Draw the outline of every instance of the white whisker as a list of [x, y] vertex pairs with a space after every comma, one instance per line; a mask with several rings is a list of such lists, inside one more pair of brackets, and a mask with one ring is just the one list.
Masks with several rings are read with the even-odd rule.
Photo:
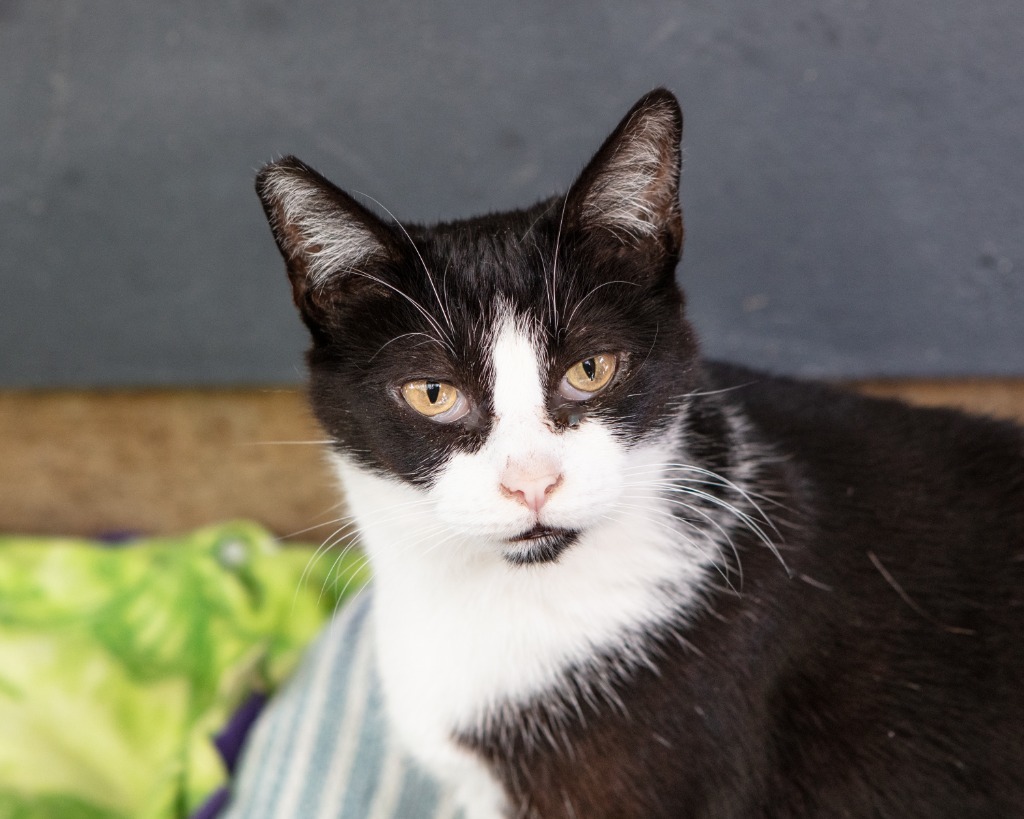
[[550, 297], [551, 303], [553, 336], [556, 340], [559, 336], [560, 326], [557, 299], [557, 282], [558, 260], [561, 239], [566, 209], [569, 197], [566, 195], [563, 201], [560, 218], [555, 240], [551, 274], [550, 279]]
[[[426, 275], [439, 307], [448, 324], [450, 330], [454, 334], [454, 326], [437, 289], [430, 271], [418, 247], [404, 226], [394, 215], [394, 214], [375, 198], [364, 193], [359, 193], [374, 202], [389, 216], [402, 232], [414, 250]], [[451, 336], [448, 336], [449, 341], [453, 340]]]
[[323, 440], [268, 440], [240, 442], [241, 446], [271, 446], [294, 445], [316, 445], [323, 446], [335, 443], [332, 439], [325, 439]]
[[403, 291], [380, 278], [364, 271], [353, 268], [348, 268], [348, 272], [370, 280], [390, 290], [405, 299], [422, 315], [439, 336], [435, 341], [454, 355], [454, 350], [451, 344], [447, 339], [447, 334], [425, 308], [415, 299]]
[[587, 299], [599, 290], [609, 285], [619, 284], [636, 287], [640, 287], [639, 283], [622, 280], [614, 280], [599, 284], [591, 289], [587, 294], [577, 301], [565, 323], [566, 331], [571, 330], [573, 318], [577, 311]]
[[370, 363], [387, 347], [391, 344], [402, 339], [417, 336], [423, 336], [428, 342], [442, 344], [439, 340], [429, 334], [418, 331], [413, 331], [396, 336], [383, 344], [370, 358], [368, 363]]

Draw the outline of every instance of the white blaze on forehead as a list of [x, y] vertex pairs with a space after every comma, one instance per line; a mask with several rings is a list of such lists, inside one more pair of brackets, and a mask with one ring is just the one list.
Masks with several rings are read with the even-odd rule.
[[[507, 308], [489, 340], [489, 364], [493, 377], [493, 424], [484, 445], [474, 452], [455, 451], [441, 471], [431, 494], [439, 518], [454, 531], [469, 537], [496, 539], [501, 542], [491, 547], [499, 557], [505, 540], [521, 533], [537, 523], [535, 512], [513, 499], [506, 487], [510, 479], [518, 490], [520, 481], [530, 482], [552, 476], [563, 476], [565, 465], [565, 437], [553, 431], [547, 418], [544, 361], [537, 342], [538, 333], [531, 332], [529, 324], [515, 320]], [[563, 493], [557, 503], [554, 497], [545, 507], [544, 515], [550, 525], [559, 525], [558, 520], [572, 516], [572, 494]]]
[[524, 329], [511, 319], [505, 319], [495, 336], [492, 351], [492, 361], [495, 378], [494, 389], [494, 411], [497, 419], [508, 421], [526, 416], [536, 417], [545, 404], [540, 368], [540, 358], [533, 339]]

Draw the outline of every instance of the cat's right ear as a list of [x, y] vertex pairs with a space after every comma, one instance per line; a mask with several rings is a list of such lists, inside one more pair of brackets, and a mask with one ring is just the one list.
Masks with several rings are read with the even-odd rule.
[[351, 287], [372, 282], [373, 271], [393, 256], [391, 232], [380, 219], [347, 194], [297, 158], [289, 156], [264, 167], [257, 175], [256, 188], [278, 247], [286, 262], [295, 302], [305, 322], [316, 335], [332, 309]]

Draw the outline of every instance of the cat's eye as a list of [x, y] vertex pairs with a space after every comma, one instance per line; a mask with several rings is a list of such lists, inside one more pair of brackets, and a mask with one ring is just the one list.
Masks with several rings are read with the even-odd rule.
[[462, 393], [454, 386], [448, 383], [424, 379], [420, 379], [407, 382], [401, 386], [401, 393], [407, 404], [420, 414], [440, 423], [448, 423], [458, 420], [468, 412], [469, 405]]
[[563, 397], [577, 401], [587, 400], [608, 386], [615, 374], [617, 367], [617, 356], [605, 353], [588, 357], [574, 364], [565, 374], [559, 386], [559, 391]]

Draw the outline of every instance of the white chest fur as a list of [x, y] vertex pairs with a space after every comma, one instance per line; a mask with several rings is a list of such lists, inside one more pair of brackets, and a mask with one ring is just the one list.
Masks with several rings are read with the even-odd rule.
[[[414, 756], [441, 777], [462, 786], [462, 799], [471, 817], [500, 816], [501, 793], [478, 760], [453, 741], [454, 734], [477, 728], [489, 712], [505, 703], [523, 702], [558, 685], [564, 669], [620, 644], [631, 634], [654, 626], [694, 594], [712, 561], [709, 547], [684, 538], [645, 479], [631, 492], [627, 483], [622, 502], [555, 562], [526, 567], [509, 565], [491, 543], [455, 533], [439, 522], [432, 500], [423, 492], [339, 461], [338, 467], [374, 570], [377, 649], [388, 711], [397, 732]], [[632, 452], [629, 468], [652, 478], [666, 452], [661, 446]]]

